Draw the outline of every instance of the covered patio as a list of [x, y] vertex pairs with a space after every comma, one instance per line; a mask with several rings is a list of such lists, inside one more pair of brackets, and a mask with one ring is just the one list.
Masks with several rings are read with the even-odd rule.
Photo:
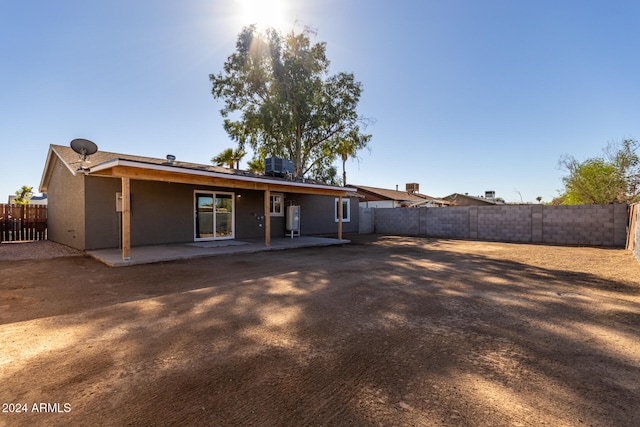
[[[131, 242], [131, 180], [138, 180], [214, 186], [236, 190], [242, 189], [262, 191], [264, 208], [264, 238], [261, 245], [256, 242], [251, 244], [253, 249], [260, 248], [266, 250], [272, 247], [270, 206], [271, 192], [294, 192], [314, 195], [335, 196], [338, 200], [338, 206], [342, 206], [343, 197], [356, 189], [320, 184], [313, 184], [284, 180], [261, 176], [252, 176], [222, 173], [203, 170], [196, 166], [179, 166], [173, 162], [159, 164], [115, 158], [104, 162], [90, 168], [88, 173], [97, 176], [113, 177], [121, 179], [121, 247], [119, 251], [120, 260], [116, 263], [140, 263], [139, 257], [145, 258], [143, 250], [138, 249], [134, 258]], [[234, 242], [225, 245], [219, 241], [211, 241], [218, 244], [207, 247], [198, 246], [198, 242], [188, 243], [186, 245], [192, 253], [199, 252], [208, 253], [208, 249], [223, 251], [224, 249], [251, 252], [245, 245]], [[338, 208], [337, 238], [342, 244], [343, 222], [343, 210]], [[300, 247], [305, 241], [300, 241], [296, 243], [290, 242], [283, 247]], [[111, 254], [113, 250], [108, 250], [107, 253]], [[148, 259], [154, 259], [152, 254]]]
[[322, 237], [301, 236], [292, 238], [288, 237], [272, 238], [268, 246], [263, 239], [248, 239], [182, 243], [142, 246], [130, 248], [131, 253], [129, 259], [123, 259], [121, 249], [117, 248], [85, 251], [88, 255], [109, 266], [116, 267], [155, 263], [234, 254], [247, 254], [265, 251], [290, 249], [321, 246], [340, 245], [350, 243], [350, 240]]

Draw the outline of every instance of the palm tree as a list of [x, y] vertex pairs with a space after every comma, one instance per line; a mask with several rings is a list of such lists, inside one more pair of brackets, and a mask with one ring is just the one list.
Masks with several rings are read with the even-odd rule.
[[247, 162], [249, 172], [259, 173], [263, 173], [264, 171], [264, 158], [255, 158], [252, 160]]
[[245, 150], [241, 148], [237, 148], [233, 153], [233, 156], [236, 162], [236, 169], [240, 169], [240, 160], [247, 154]]
[[228, 148], [221, 153], [211, 159], [211, 162], [217, 165], [217, 166], [221, 166], [225, 165], [229, 167], [229, 168], [233, 168], [235, 160], [233, 154], [233, 148]]
[[212, 158], [211, 162], [219, 166], [227, 165], [232, 170], [236, 165], [236, 169], [239, 169], [239, 163], [242, 158], [246, 155], [246, 152], [241, 148], [234, 150], [232, 148], [228, 148], [218, 155]]
[[371, 135], [360, 135], [358, 129], [356, 128], [339, 140], [336, 146], [336, 152], [340, 157], [342, 161], [343, 177], [343, 186], [347, 186], [346, 167], [346, 162], [349, 157], [357, 159], [357, 154], [358, 150], [365, 148], [370, 139]]

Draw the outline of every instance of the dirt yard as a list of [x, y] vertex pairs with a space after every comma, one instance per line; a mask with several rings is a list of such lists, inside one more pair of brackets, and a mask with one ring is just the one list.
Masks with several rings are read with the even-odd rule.
[[635, 426], [640, 425], [640, 265], [624, 250], [561, 247], [378, 236], [354, 236], [350, 245], [210, 258], [112, 269], [84, 256], [0, 261], [0, 426], [71, 425], [344, 426]]

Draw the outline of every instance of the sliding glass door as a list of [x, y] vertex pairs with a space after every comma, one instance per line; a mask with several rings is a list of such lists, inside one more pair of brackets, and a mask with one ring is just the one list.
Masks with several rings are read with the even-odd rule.
[[233, 194], [228, 194], [216, 193], [215, 198], [215, 236], [217, 239], [232, 238], [234, 237], [233, 228]]
[[195, 191], [195, 240], [203, 240], [234, 239], [234, 193]]

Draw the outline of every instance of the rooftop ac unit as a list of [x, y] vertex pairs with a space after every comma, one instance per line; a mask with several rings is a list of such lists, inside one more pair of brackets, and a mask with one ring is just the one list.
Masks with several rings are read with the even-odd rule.
[[264, 160], [265, 166], [264, 173], [265, 175], [282, 177], [288, 174], [293, 174], [293, 162], [290, 160], [275, 157], [271, 157]]

